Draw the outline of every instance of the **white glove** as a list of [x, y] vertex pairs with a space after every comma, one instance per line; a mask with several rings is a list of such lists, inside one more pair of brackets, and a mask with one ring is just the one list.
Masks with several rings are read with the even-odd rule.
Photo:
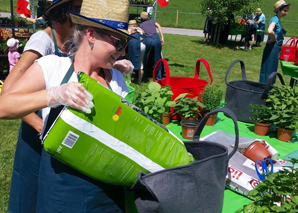
[[132, 73], [134, 68], [133, 63], [132, 65], [131, 61], [124, 59], [123, 60], [119, 60], [114, 63], [113, 68], [117, 69], [118, 70], [124, 74], [126, 75]]
[[70, 106], [70, 107], [81, 110], [87, 113], [91, 113], [91, 108], [95, 106], [94, 105], [92, 101], [93, 97], [91, 93], [86, 90], [82, 84], [74, 82], [70, 82], [59, 86], [57, 87], [50, 88], [48, 91], [47, 102], [47, 106], [50, 107], [56, 107], [60, 105]]

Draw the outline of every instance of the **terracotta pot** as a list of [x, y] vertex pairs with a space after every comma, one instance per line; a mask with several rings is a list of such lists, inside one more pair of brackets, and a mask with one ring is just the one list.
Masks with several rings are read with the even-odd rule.
[[271, 124], [268, 124], [256, 122], [254, 124], [254, 132], [258, 135], [265, 136], [268, 132]]
[[245, 152], [244, 151], [244, 156], [245, 156], [255, 162], [255, 161], [260, 160], [264, 160], [266, 158], [271, 158], [271, 154], [270, 153], [261, 142], [257, 141], [255, 141], [248, 147], [247, 148]]
[[210, 115], [206, 123], [206, 125], [211, 126], [213, 126], [215, 124], [217, 116], [217, 113], [215, 114]]
[[166, 125], [170, 123], [171, 117], [171, 113], [169, 112], [170, 113], [166, 113], [162, 114], [162, 119], [163, 125]]
[[186, 139], [193, 139], [193, 136], [197, 127], [199, 123], [196, 121], [187, 120], [183, 120], [179, 123], [181, 123], [182, 129], [182, 137]]
[[295, 130], [293, 129], [287, 129], [281, 128], [277, 128], [277, 138], [282, 141], [287, 142], [291, 142], [291, 139]]

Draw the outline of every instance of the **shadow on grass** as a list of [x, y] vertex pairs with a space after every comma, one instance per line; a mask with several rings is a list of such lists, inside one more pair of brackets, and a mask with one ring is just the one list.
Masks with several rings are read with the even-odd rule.
[[184, 65], [175, 63], [169, 63], [170, 59], [168, 58], [164, 58], [167, 62], [169, 66], [178, 67], [186, 67]]
[[217, 44], [210, 42], [204, 42], [202, 37], [201, 39], [200, 37], [199, 41], [198, 39], [194, 40], [191, 40], [191, 42], [198, 44], [211, 46], [219, 49], [226, 48], [228, 48], [234, 50], [238, 50], [240, 46], [243, 46], [244, 44], [244, 42], [241, 42], [237, 40], [238, 41], [232, 40], [227, 40], [227, 41], [224, 45], [222, 44]]

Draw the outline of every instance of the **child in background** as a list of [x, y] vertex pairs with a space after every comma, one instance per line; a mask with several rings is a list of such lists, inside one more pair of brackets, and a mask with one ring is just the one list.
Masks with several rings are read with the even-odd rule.
[[14, 38], [11, 38], [7, 40], [7, 46], [9, 47], [8, 58], [9, 63], [10, 67], [9, 72], [11, 72], [11, 71], [14, 67], [20, 58], [20, 55], [18, 51], [17, 52], [19, 45], [19, 40], [18, 40]]

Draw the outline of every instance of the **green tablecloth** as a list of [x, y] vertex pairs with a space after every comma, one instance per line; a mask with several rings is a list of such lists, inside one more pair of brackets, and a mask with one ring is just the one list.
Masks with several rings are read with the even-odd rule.
[[295, 78], [298, 78], [298, 66], [294, 65], [294, 62], [292, 62], [284, 61], [280, 60], [281, 68], [284, 75], [288, 75]]
[[[270, 143], [280, 154], [279, 158], [284, 158], [288, 154], [298, 149], [298, 138], [295, 132], [291, 143], [283, 142], [276, 139], [276, 134], [274, 129], [270, 129], [268, 136], [260, 136], [255, 134], [253, 130], [253, 124], [244, 123], [242, 122], [238, 122], [240, 136], [249, 137], [257, 139], [263, 139]], [[224, 204], [222, 213], [230, 213], [234, 212], [239, 209], [245, 204], [252, 202], [249, 199], [226, 188], [224, 195]], [[205, 127], [201, 135], [203, 137], [217, 130], [222, 130], [228, 133], [235, 134], [234, 127], [232, 120], [224, 115], [223, 113], [219, 113], [217, 119], [215, 126], [205, 126]], [[174, 121], [166, 126], [169, 129], [183, 141], [188, 141], [182, 137], [181, 133], [182, 129], [181, 125], [179, 125], [177, 121]]]

